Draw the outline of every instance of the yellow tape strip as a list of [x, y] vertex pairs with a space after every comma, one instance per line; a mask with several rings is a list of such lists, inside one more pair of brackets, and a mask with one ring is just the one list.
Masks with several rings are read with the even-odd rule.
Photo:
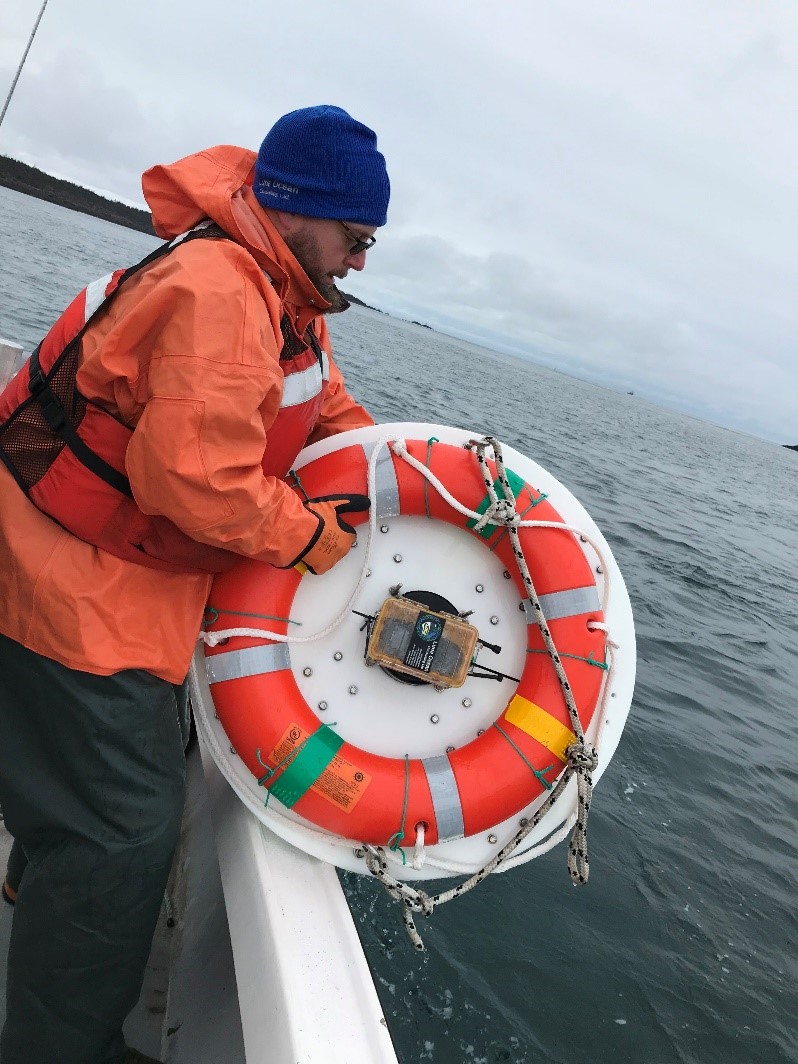
[[576, 739], [573, 732], [541, 707], [517, 694], [511, 701], [505, 713], [506, 720], [531, 736], [544, 746], [561, 761], [566, 762], [565, 751]]
[[298, 561], [293, 567], [303, 576], [309, 571], [307, 567], [303, 561]]

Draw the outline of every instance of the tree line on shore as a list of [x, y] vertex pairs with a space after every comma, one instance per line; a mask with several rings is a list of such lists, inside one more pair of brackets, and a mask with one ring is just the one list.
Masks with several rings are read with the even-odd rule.
[[149, 212], [110, 199], [70, 182], [50, 175], [34, 167], [4, 155], [0, 155], [0, 185], [43, 200], [155, 236]]

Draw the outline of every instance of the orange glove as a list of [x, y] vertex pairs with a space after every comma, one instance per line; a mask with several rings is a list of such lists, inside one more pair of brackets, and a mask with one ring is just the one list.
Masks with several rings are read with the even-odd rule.
[[293, 564], [302, 561], [313, 574], [318, 575], [324, 574], [346, 555], [356, 541], [356, 532], [352, 526], [342, 519], [342, 514], [366, 514], [370, 506], [370, 500], [366, 495], [355, 494], [351, 495], [336, 495], [306, 499], [305, 506], [319, 521], [318, 528], [308, 544]]

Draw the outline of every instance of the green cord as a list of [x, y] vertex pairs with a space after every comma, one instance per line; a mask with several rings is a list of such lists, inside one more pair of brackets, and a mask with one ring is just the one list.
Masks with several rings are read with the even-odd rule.
[[398, 850], [402, 858], [403, 865], [406, 865], [406, 856], [400, 845], [405, 833], [405, 821], [407, 809], [409, 790], [409, 757], [405, 754], [405, 788], [402, 815], [400, 827], [397, 832], [389, 838], [386, 844], [394, 853]]
[[203, 628], [208, 628], [215, 623], [218, 618], [221, 614], [280, 622], [301, 626], [302, 622], [283, 617], [268, 615], [264, 615], [239, 611], [216, 608], [208, 604], [205, 608], [205, 614], [210, 615], [203, 618]]
[[[307, 740], [306, 738], [297, 748], [289, 752], [273, 770], [262, 760], [260, 748], [256, 748], [256, 756], [258, 761], [261, 766], [267, 769], [266, 773], [257, 779], [258, 786], [264, 786], [268, 780], [278, 772], [282, 766], [296, 756], [301, 748]], [[266, 786], [267, 795], [264, 804], [264, 808], [268, 807], [269, 800], [271, 796], [271, 792]]]
[[548, 766], [542, 770], [537, 770], [529, 761], [524, 754], [507, 733], [495, 721], [493, 725], [508, 742], [519, 755], [527, 766], [539, 781], [547, 790], [551, 790], [554, 785], [545, 778], [544, 774], [554, 768], [553, 764]]
[[306, 502], [309, 501], [309, 497], [296, 471], [292, 469], [288, 474], [292, 479], [295, 485], [301, 492]]
[[[522, 520], [528, 512], [534, 508], [541, 502], [548, 498], [548, 494], [541, 493], [538, 499], [534, 499], [519, 515]], [[490, 549], [493, 553], [500, 544], [504, 537], [508, 535], [508, 528], [504, 527]]]
[[[428, 447], [427, 451], [426, 466], [431, 472], [431, 456], [432, 446], [434, 442], [441, 442], [438, 438], [433, 436], [427, 440]], [[428, 500], [428, 489], [429, 483], [426, 477], [424, 480], [424, 498], [426, 515], [429, 519], [431, 517]]]
[[[580, 661], [599, 668], [605, 671], [609, 670], [609, 665], [606, 660], [606, 647], [605, 650], [605, 662], [596, 661], [593, 657], [591, 652], [586, 658], [578, 655], [561, 652], [557, 651], [560, 658], [568, 658]], [[541, 649], [533, 648], [527, 648], [527, 653], [532, 654], [548, 654], [549, 652], [545, 648]]]

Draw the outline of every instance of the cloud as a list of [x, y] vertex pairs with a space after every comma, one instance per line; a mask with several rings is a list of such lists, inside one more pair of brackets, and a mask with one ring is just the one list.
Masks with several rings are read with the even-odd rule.
[[[679, 0], [650, 4], [564, 0], [557, 4], [464, 5], [458, 0], [408, 0], [400, 7], [355, 0], [334, 9], [312, 0], [279, 11], [249, 6], [245, 29], [208, 0], [167, 1], [116, 9], [104, 0], [83, 0], [79, 5], [50, 4], [2, 132], [0, 148], [70, 179], [138, 201], [140, 171], [214, 143], [233, 142], [256, 148], [272, 119], [297, 106], [337, 102], [377, 129], [393, 182], [389, 223], [365, 273], [347, 285], [357, 295], [384, 308], [559, 367], [776, 438], [795, 436], [798, 362], [795, 357], [798, 219], [798, 139], [798, 6], [774, 0]], [[9, 81], [38, 7], [38, 0], [22, 0], [4, 10], [0, 49], [0, 80]]]

